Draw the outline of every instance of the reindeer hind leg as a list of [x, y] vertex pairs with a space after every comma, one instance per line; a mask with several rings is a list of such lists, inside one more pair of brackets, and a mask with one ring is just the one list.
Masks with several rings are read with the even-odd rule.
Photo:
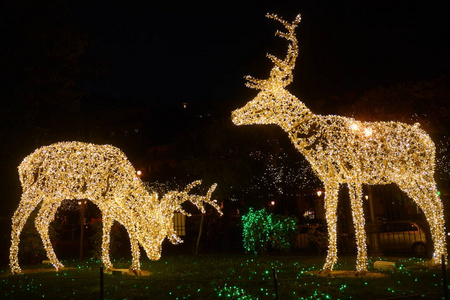
[[19, 206], [15, 212], [12, 221], [11, 241], [10, 252], [10, 266], [12, 273], [20, 273], [21, 269], [19, 265], [18, 256], [19, 251], [20, 235], [25, 225], [27, 220], [38, 204], [41, 202], [42, 198], [28, 192], [24, 192], [20, 201]]
[[35, 222], [35, 225], [40, 235], [49, 260], [56, 269], [57, 270], [64, 267], [64, 266], [58, 259], [55, 253], [49, 237], [49, 227], [51, 222], [56, 214], [57, 210], [61, 203], [61, 201], [46, 203], [45, 200], [39, 212]]
[[433, 264], [441, 264], [441, 256], [444, 255], [445, 262], [447, 262], [447, 251], [445, 231], [445, 222], [444, 215], [443, 204], [438, 194], [435, 182], [433, 178], [429, 180], [417, 184], [423, 187], [422, 190], [424, 198], [429, 200], [426, 206], [430, 207], [429, 209], [433, 212], [432, 219], [428, 221], [430, 225], [430, 229], [432, 236], [434, 247], [434, 251], [432, 261]]
[[434, 180], [432, 178], [424, 179], [418, 176], [410, 181], [402, 181], [399, 186], [410, 198], [414, 200], [424, 213], [430, 228], [434, 250], [433, 257], [431, 263], [434, 264], [441, 264], [441, 258], [442, 254], [447, 261], [447, 254], [445, 232], [445, 224], [443, 210], [443, 206], [438, 194]]

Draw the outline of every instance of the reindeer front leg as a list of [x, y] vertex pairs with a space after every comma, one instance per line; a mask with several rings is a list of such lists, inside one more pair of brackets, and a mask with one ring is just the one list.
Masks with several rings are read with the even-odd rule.
[[363, 209], [362, 194], [362, 185], [359, 183], [349, 183], [349, 197], [351, 202], [353, 222], [355, 227], [356, 240], [357, 252], [357, 257], [356, 266], [357, 274], [364, 274], [367, 270], [367, 255], [366, 238], [364, 213]]
[[136, 233], [134, 231], [133, 234], [130, 234], [130, 239], [132, 254], [132, 264], [130, 268], [130, 269], [133, 273], [137, 275], [141, 275], [140, 264], [140, 255], [139, 244], [137, 239], [135, 236]]
[[102, 253], [101, 258], [106, 270], [110, 270], [113, 269], [113, 266], [110, 259], [110, 238], [111, 228], [113, 224], [113, 219], [105, 216], [104, 214], [103, 216], [103, 225], [102, 232], [103, 230], [102, 241]]
[[328, 251], [325, 263], [321, 272], [321, 274], [326, 274], [332, 271], [333, 267], [337, 260], [337, 208], [338, 198], [339, 184], [335, 184], [331, 185], [325, 186], [325, 198], [324, 200], [328, 233]]

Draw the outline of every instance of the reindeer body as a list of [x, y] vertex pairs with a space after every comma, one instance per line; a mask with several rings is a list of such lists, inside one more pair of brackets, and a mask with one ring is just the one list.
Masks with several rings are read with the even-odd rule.
[[215, 186], [211, 187], [206, 197], [186, 194], [190, 189], [202, 182], [198, 181], [193, 183], [183, 192], [170, 192], [159, 201], [157, 194], [149, 194], [142, 182], [137, 176], [134, 168], [120, 149], [109, 145], [98, 145], [76, 142], [64, 142], [41, 147], [25, 158], [19, 167], [19, 175], [23, 190], [21, 202], [13, 217], [12, 232], [12, 241], [10, 255], [10, 266], [14, 273], [20, 272], [18, 256], [20, 234], [31, 212], [41, 203], [41, 207], [35, 221], [36, 227], [40, 234], [49, 259], [56, 269], [63, 267], [57, 258], [55, 254], [48, 235], [48, 228], [63, 200], [70, 199], [88, 199], [98, 206], [102, 214], [103, 227], [102, 248], [102, 260], [108, 270], [112, 268], [109, 252], [110, 231], [114, 221], [121, 223], [126, 229], [129, 234], [133, 259], [131, 269], [135, 271], [140, 271], [139, 256], [139, 244], [142, 245], [148, 256], [151, 260], [159, 260], [162, 242], [167, 237], [174, 243], [180, 242], [173, 228], [172, 215], [177, 211], [185, 212], [181, 209], [180, 203], [186, 201], [193, 201], [195, 205], [203, 211], [202, 201], [210, 203], [218, 210], [218, 205], [209, 201]]
[[269, 54], [268, 56], [275, 65], [271, 71], [269, 79], [263, 80], [247, 76], [247, 86], [260, 90], [257, 96], [243, 107], [232, 112], [232, 121], [237, 125], [266, 124], [276, 124], [286, 131], [297, 150], [305, 156], [324, 185], [325, 191], [325, 207], [328, 230], [329, 249], [323, 271], [328, 272], [332, 270], [337, 258], [337, 206], [339, 187], [342, 183], [348, 185], [358, 253], [356, 266], [357, 272], [365, 272], [367, 268], [367, 258], [365, 224], [362, 199], [362, 187], [364, 183], [369, 185], [394, 183], [419, 205], [423, 211], [430, 225], [434, 246], [433, 263], [439, 263], [441, 255], [447, 256], [442, 202], [439, 198], [434, 179], [435, 146], [430, 137], [417, 124], [411, 125], [395, 122], [363, 122], [340, 116], [323, 116], [314, 114], [298, 99], [284, 88], [293, 81], [292, 72], [298, 52], [298, 46], [295, 34], [295, 29], [300, 21], [300, 15], [290, 24], [274, 15], [266, 15], [270, 18], [280, 21], [287, 29], [288, 33], [277, 31], [276, 35], [283, 37], [290, 42], [287, 56], [283, 61]]
[[[310, 125], [306, 134], [300, 134], [302, 129], [292, 128], [288, 131], [289, 137], [299, 152], [303, 154], [311, 164], [319, 177], [323, 182], [327, 178], [336, 178], [340, 184], [348, 183], [357, 178], [364, 184], [386, 184], [399, 182], [403, 176], [421, 176], [425, 173], [434, 174], [434, 145], [429, 136], [417, 125], [410, 125], [392, 122], [362, 122], [349, 118], [337, 116], [325, 116], [315, 115], [305, 123]], [[420, 174], [404, 173], [410, 170], [420, 170]], [[403, 132], [409, 132], [408, 136], [403, 136]]]

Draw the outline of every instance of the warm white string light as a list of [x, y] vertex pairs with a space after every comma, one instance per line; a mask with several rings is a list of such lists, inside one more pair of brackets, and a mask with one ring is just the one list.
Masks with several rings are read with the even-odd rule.
[[126, 228], [130, 239], [132, 255], [131, 270], [140, 273], [140, 255], [139, 244], [142, 246], [151, 260], [158, 260], [161, 255], [161, 244], [166, 237], [174, 244], [182, 242], [174, 230], [173, 218], [176, 211], [188, 215], [181, 207], [182, 202], [190, 201], [205, 214], [203, 203], [211, 204], [221, 215], [220, 206], [210, 198], [217, 185], [212, 185], [205, 196], [189, 194], [190, 190], [202, 183], [197, 181], [190, 184], [182, 191], [169, 191], [160, 200], [156, 193], [149, 194], [132, 165], [120, 149], [109, 145], [99, 145], [77, 142], [63, 142], [39, 148], [23, 160], [19, 167], [19, 175], [23, 190], [22, 198], [12, 220], [12, 230], [10, 254], [10, 266], [13, 273], [21, 272], [18, 259], [20, 236], [22, 229], [33, 210], [41, 203], [41, 207], [35, 221], [35, 225], [40, 235], [50, 261], [57, 270], [64, 266], [57, 258], [48, 235], [49, 226], [63, 200], [70, 199], [88, 199], [98, 206], [102, 214], [103, 229], [102, 244], [102, 261], [107, 269], [113, 269], [109, 254], [110, 230], [115, 220]]
[[356, 270], [363, 273], [367, 271], [367, 259], [365, 222], [363, 209], [362, 184], [384, 184], [395, 183], [410, 197], [417, 203], [424, 213], [430, 226], [434, 247], [432, 263], [439, 264], [441, 255], [447, 257], [443, 210], [443, 206], [438, 194], [434, 180], [435, 158], [435, 147], [433, 142], [419, 124], [411, 125], [395, 122], [362, 122], [349, 118], [334, 115], [326, 116], [314, 114], [298, 99], [284, 88], [294, 80], [292, 73], [298, 53], [298, 43], [294, 32], [300, 20], [299, 14], [291, 24], [271, 13], [267, 17], [277, 20], [285, 26], [287, 32], [276, 31], [276, 35], [290, 41], [286, 58], [282, 60], [271, 55], [267, 55], [274, 64], [269, 79], [263, 80], [247, 76], [247, 86], [259, 90], [258, 95], [244, 106], [232, 112], [232, 121], [237, 125], [264, 124], [277, 124], [288, 133], [292, 143], [304, 155], [325, 187], [325, 205], [329, 248], [323, 272], [330, 272], [337, 261], [337, 209], [339, 185], [348, 184], [352, 211], [352, 215], [356, 234], [357, 254]]

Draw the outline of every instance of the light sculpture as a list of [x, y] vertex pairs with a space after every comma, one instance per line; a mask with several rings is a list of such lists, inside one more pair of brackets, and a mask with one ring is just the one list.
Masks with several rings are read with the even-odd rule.
[[268, 79], [263, 80], [246, 76], [248, 87], [259, 90], [257, 96], [243, 107], [232, 112], [232, 121], [237, 125], [264, 124], [278, 124], [289, 136], [291, 141], [300, 153], [304, 155], [325, 187], [325, 207], [328, 230], [328, 252], [322, 273], [331, 272], [337, 260], [337, 208], [339, 187], [342, 183], [348, 185], [356, 237], [357, 251], [356, 273], [364, 273], [367, 269], [367, 257], [365, 223], [363, 210], [362, 189], [363, 184], [384, 184], [395, 183], [422, 209], [430, 226], [434, 249], [432, 264], [439, 264], [443, 254], [447, 260], [443, 207], [437, 191], [434, 179], [435, 159], [435, 144], [418, 123], [411, 125], [395, 122], [363, 122], [350, 118], [332, 115], [326, 116], [314, 114], [297, 98], [286, 90], [286, 86], [293, 81], [293, 71], [298, 53], [298, 44], [295, 34], [295, 30], [301, 19], [299, 14], [291, 24], [273, 14], [268, 14], [267, 17], [281, 22], [288, 32], [277, 31], [276, 35], [289, 41], [288, 53], [283, 60], [269, 54], [267, 56], [274, 64]]
[[49, 260], [57, 270], [64, 266], [57, 258], [48, 235], [49, 226], [63, 200], [68, 199], [88, 199], [98, 206], [102, 214], [103, 227], [102, 246], [102, 261], [107, 269], [113, 269], [109, 253], [110, 233], [113, 222], [117, 221], [125, 227], [129, 235], [132, 254], [132, 264], [130, 269], [140, 275], [140, 254], [139, 245], [141, 245], [151, 260], [158, 260], [161, 255], [161, 244], [166, 237], [174, 244], [182, 242], [174, 230], [173, 218], [175, 211], [188, 215], [181, 206], [182, 202], [190, 201], [204, 213], [204, 203], [208, 203], [221, 214], [220, 206], [210, 198], [217, 185], [212, 185], [205, 196], [189, 194], [190, 189], [201, 184], [201, 180], [192, 182], [182, 191], [169, 191], [160, 200], [156, 193], [150, 194], [138, 177], [134, 168], [120, 149], [109, 145], [99, 145], [77, 142], [62, 142], [39, 148], [23, 160], [18, 169], [23, 192], [19, 206], [13, 215], [10, 254], [10, 266], [13, 273], [21, 272], [18, 260], [20, 234], [28, 218], [34, 209], [41, 203], [40, 209], [35, 220], [35, 225], [42, 239]]

